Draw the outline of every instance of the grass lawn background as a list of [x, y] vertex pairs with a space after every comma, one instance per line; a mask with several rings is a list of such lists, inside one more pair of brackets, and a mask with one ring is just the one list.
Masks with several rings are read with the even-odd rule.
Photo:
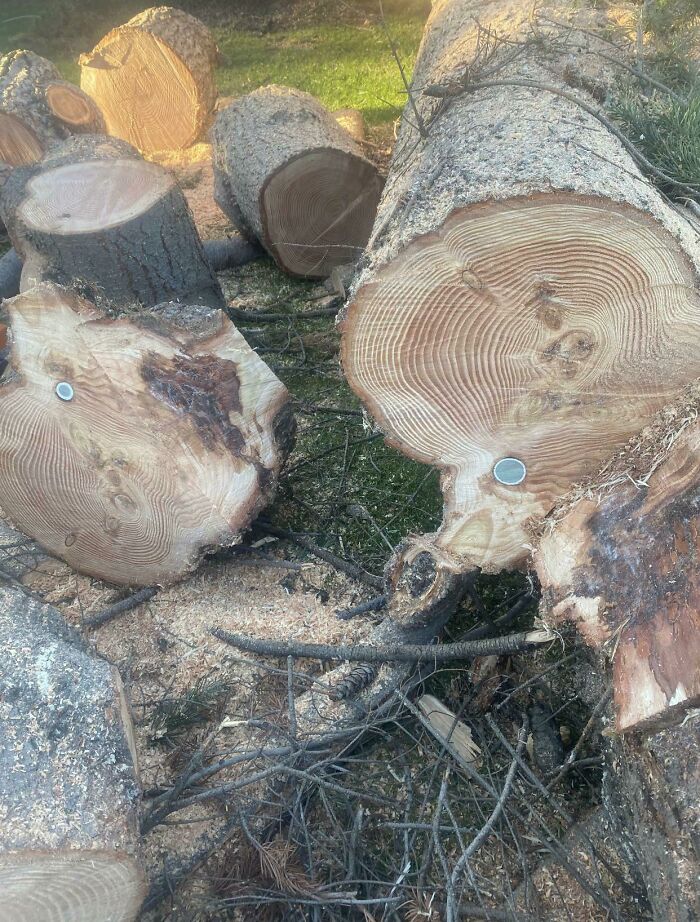
[[[386, 124], [399, 116], [406, 97], [379, 13], [379, 4], [368, 0], [328, 2], [277, 2], [244, 0], [224, 2], [191, 2], [176, 3], [211, 26], [225, 60], [216, 73], [221, 95], [241, 95], [269, 82], [290, 85], [312, 93], [331, 109], [352, 106], [362, 110], [369, 125]], [[53, 60], [66, 79], [79, 83], [78, 54], [90, 51], [103, 35], [149, 5], [147, 0], [108, 3], [102, 0], [3, 0], [0, 12], [0, 55], [16, 48], [29, 48]], [[410, 74], [427, 12], [427, 4], [421, 0], [385, 0], [386, 23]]]

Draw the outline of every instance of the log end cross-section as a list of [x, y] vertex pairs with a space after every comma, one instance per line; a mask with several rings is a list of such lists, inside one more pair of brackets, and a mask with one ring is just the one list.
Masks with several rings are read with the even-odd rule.
[[437, 544], [473, 565], [495, 570], [521, 562], [528, 555], [528, 522], [545, 514], [570, 485], [594, 470], [700, 370], [697, 343], [700, 332], [700, 304], [694, 269], [670, 233], [636, 209], [591, 197], [549, 194], [500, 203], [484, 203], [453, 212], [436, 232], [417, 238], [358, 289], [344, 320], [343, 363], [349, 382], [395, 445], [408, 455], [442, 469], [445, 513]]
[[221, 312], [172, 304], [141, 315], [110, 319], [65, 289], [43, 284], [7, 302], [10, 327], [11, 360], [0, 384], [0, 502], [14, 524], [76, 569], [120, 584], [165, 584], [190, 572], [205, 550], [233, 544], [272, 495], [288, 445], [289, 423], [288, 392]]

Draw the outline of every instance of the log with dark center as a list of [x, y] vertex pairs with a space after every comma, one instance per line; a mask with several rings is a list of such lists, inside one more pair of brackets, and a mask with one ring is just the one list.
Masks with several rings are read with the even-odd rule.
[[4, 185], [0, 211], [15, 249], [24, 262], [21, 283], [22, 291], [43, 280], [77, 286], [94, 300], [104, 299], [118, 305], [140, 304], [148, 306], [172, 299], [223, 307], [223, 294], [206, 257], [186, 201], [172, 174], [156, 164], [145, 162], [130, 145], [117, 140], [88, 135], [68, 140], [54, 150], [39, 164], [15, 169]]
[[542, 614], [551, 624], [575, 623], [584, 642], [602, 653], [607, 652], [612, 662], [617, 730], [655, 729], [681, 721], [689, 709], [700, 707], [700, 573], [696, 562], [700, 538], [700, 425], [696, 422], [700, 403], [700, 387], [694, 386], [680, 403], [665, 410], [589, 483], [561, 501], [548, 519], [534, 559], [543, 591]]
[[0, 848], [0, 918], [12, 922], [133, 922], [145, 893], [145, 881], [140, 862], [138, 820], [140, 795], [130, 714], [117, 669], [95, 655], [67, 625], [56, 610], [32, 599], [20, 590], [0, 587], [0, 644], [4, 653], [0, 684]]
[[131, 143], [144, 153], [187, 148], [203, 136], [212, 116], [216, 94], [213, 72], [219, 53], [213, 35], [199, 20], [182, 11], [168, 7], [149, 8], [106, 35], [89, 54], [81, 55], [81, 88], [99, 104], [105, 118], [108, 132]]
[[220, 207], [241, 230], [257, 238], [284, 270], [296, 276], [323, 278], [329, 276], [334, 267], [357, 261], [370, 234], [383, 181], [375, 168], [363, 155], [358, 145], [319, 102], [307, 93], [285, 87], [266, 86], [234, 102], [217, 116], [214, 133], [215, 197]]
[[193, 570], [204, 551], [234, 544], [272, 495], [291, 439], [292, 425], [286, 389], [220, 311], [174, 304], [113, 319], [67, 290], [44, 283], [5, 303], [10, 329], [10, 362], [0, 383], [0, 504], [17, 527], [76, 569], [116, 583], [148, 586], [172, 582]]
[[[410, 456], [441, 469], [445, 507], [442, 527], [432, 541], [455, 571], [479, 566], [490, 572], [523, 562], [528, 556], [528, 520], [544, 515], [571, 484], [595, 469], [700, 372], [700, 295], [697, 288], [700, 247], [697, 236], [650, 185], [618, 139], [574, 99], [595, 110], [595, 99], [567, 86], [562, 75], [568, 60], [534, 39], [527, 8], [511, 0], [498, 0], [475, 8], [468, 0], [438, 0], [433, 6], [415, 69], [413, 102], [407, 108], [372, 237], [343, 325], [342, 359], [347, 379], [395, 446]], [[506, 40], [483, 63], [490, 77], [480, 86], [477, 61], [487, 26]], [[447, 87], [447, 99], [421, 95], [423, 88]], [[512, 85], [525, 79], [535, 86]]]
[[73, 134], [104, 131], [104, 121], [95, 102], [77, 87], [63, 80], [59, 71], [51, 62], [30, 51], [14, 51], [0, 59], [0, 162], [15, 166], [37, 162], [51, 146]]

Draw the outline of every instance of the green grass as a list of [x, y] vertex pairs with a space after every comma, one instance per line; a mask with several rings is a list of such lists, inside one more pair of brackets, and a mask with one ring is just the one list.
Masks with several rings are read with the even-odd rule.
[[[216, 76], [221, 95], [241, 95], [269, 83], [285, 84], [313, 93], [329, 108], [353, 107], [361, 109], [370, 126], [389, 122], [400, 114], [405, 98], [402, 82], [382, 25], [371, 15], [363, 22], [320, 21], [313, 25], [306, 24], [264, 34], [235, 25], [214, 28], [214, 32], [225, 60]], [[90, 50], [105, 32], [124, 21], [146, 4], [129, 0], [116, 4], [96, 0], [88, 5], [71, 0], [3, 0], [0, 16], [0, 54], [18, 47], [27, 47], [53, 60], [67, 80], [79, 82], [79, 68], [75, 62], [79, 54]], [[420, 40], [425, 16], [416, 6], [409, 3], [406, 9], [395, 9], [387, 14], [387, 23], [409, 73]], [[195, 13], [197, 4], [181, 4]]]
[[[300, 312], [314, 309], [314, 301], [308, 300], [318, 285], [287, 278], [270, 260], [265, 259], [226, 273], [227, 294], [238, 295], [257, 309], [271, 308], [276, 312], [289, 312], [289, 319], [268, 324], [236, 319], [236, 325], [287, 386], [294, 401], [298, 424], [296, 445], [285, 474], [280, 481], [277, 499], [266, 514], [276, 525], [312, 535], [318, 543], [351, 558], [375, 573], [380, 573], [394, 546], [409, 534], [433, 531], [440, 524], [442, 509], [438, 472], [408, 459], [385, 444], [381, 436], [366, 427], [360, 403], [343, 378], [338, 359], [339, 336], [333, 317], [304, 320]], [[334, 408], [354, 414], [328, 412]]]
[[[383, 30], [379, 25], [357, 26], [324, 24], [319, 26], [301, 28], [282, 34], [260, 35], [217, 31], [218, 45], [229, 62], [220, 69], [218, 76], [220, 92], [226, 95], [241, 95], [269, 82], [293, 86], [314, 94], [329, 108], [354, 107], [362, 110], [369, 124], [384, 123], [398, 116], [406, 100], [398, 70]], [[390, 19], [391, 32], [409, 69], [419, 43], [422, 26], [421, 17], [415, 16], [395, 16]]]

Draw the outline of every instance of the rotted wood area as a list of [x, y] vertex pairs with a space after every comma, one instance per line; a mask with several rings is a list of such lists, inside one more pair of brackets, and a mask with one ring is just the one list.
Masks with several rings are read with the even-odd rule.
[[14, 524], [52, 553], [80, 571], [117, 583], [140, 585], [167, 584], [189, 573], [208, 549], [234, 544], [272, 495], [292, 438], [293, 426], [286, 389], [221, 312], [200, 307], [166, 303], [153, 310], [114, 318], [66, 289], [44, 283], [5, 303], [9, 325], [10, 362], [0, 382], [0, 502]]
[[133, 147], [122, 141], [88, 135], [71, 139], [55, 149], [39, 164], [15, 169], [4, 185], [0, 211], [15, 249], [24, 262], [20, 288], [24, 291], [43, 280], [76, 287], [91, 299], [125, 307], [137, 303], [148, 307], [172, 299], [218, 307], [224, 306], [220, 285], [207, 259], [187, 203], [172, 174], [160, 166], [144, 161]]
[[680, 402], [666, 409], [632, 441], [593, 480], [562, 501], [548, 519], [534, 559], [543, 592], [542, 610], [547, 620], [556, 625], [572, 622], [576, 626], [583, 641], [610, 658], [613, 674], [617, 729], [622, 732], [637, 729], [656, 729], [681, 721], [689, 708], [700, 707], [700, 571], [697, 565], [697, 551], [700, 540], [700, 426], [697, 422], [700, 389], [695, 385]]
[[[572, 90], [562, 75], [571, 56], [534, 32], [529, 8], [509, 0], [497, 0], [476, 9], [468, 0], [434, 2], [414, 71], [413, 98], [407, 106], [378, 215], [343, 323], [342, 362], [347, 379], [394, 446], [411, 457], [441, 469], [445, 516], [433, 541], [456, 571], [477, 566], [488, 572], [526, 563], [529, 552], [529, 521], [544, 516], [573, 483], [590, 474], [700, 372], [698, 355], [700, 246], [693, 230], [661, 199], [617, 137], [597, 120], [598, 102], [583, 89]], [[485, 78], [479, 79], [478, 50], [488, 29], [495, 35]], [[549, 15], [565, 17], [569, 8], [563, 2], [550, 7]]]
[[139, 818], [140, 793], [129, 711], [117, 670], [95, 655], [65, 623], [58, 611], [17, 589], [0, 587], [0, 638], [4, 663], [0, 679], [0, 719], [4, 728], [0, 739], [0, 918], [14, 922], [132, 922], [136, 918], [146, 887], [140, 861]]

